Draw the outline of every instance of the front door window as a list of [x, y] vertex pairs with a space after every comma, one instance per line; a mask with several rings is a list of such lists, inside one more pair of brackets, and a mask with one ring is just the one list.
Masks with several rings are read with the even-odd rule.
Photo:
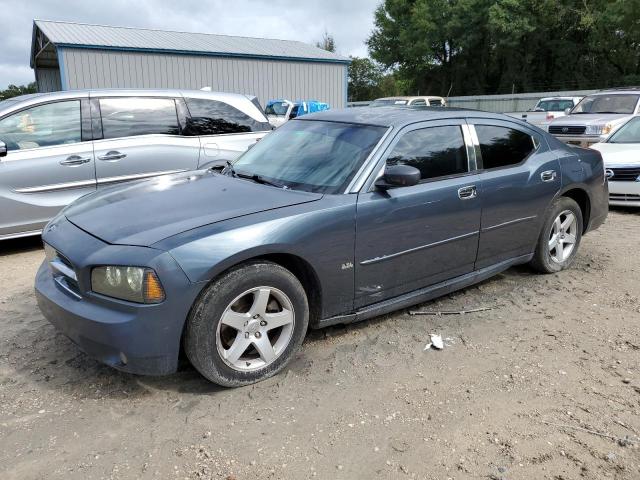
[[78, 100], [51, 103], [37, 106], [20, 111], [0, 120], [0, 140], [6, 144], [9, 151], [31, 149], [35, 148], [77, 143], [82, 141], [80, 104]]

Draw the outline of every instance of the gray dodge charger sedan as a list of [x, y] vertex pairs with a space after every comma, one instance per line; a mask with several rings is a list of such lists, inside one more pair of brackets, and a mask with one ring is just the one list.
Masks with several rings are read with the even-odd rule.
[[605, 222], [608, 194], [602, 159], [597, 151], [569, 147], [535, 127], [506, 116], [473, 111], [384, 107], [322, 112], [291, 121], [266, 137], [223, 170], [200, 170], [115, 187], [86, 196], [62, 211], [42, 232], [47, 257], [36, 275], [38, 305], [47, 318], [90, 356], [123, 371], [145, 374], [166, 374], [176, 370], [181, 352], [207, 379], [225, 386], [241, 386], [270, 377], [285, 367], [303, 341], [307, 329], [357, 321], [416, 304], [481, 281], [513, 265], [528, 263], [542, 273], [558, 272], [573, 263], [583, 235]]

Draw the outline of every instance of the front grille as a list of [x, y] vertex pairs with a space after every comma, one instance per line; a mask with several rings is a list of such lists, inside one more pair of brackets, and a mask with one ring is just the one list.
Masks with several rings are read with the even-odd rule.
[[55, 282], [74, 297], [80, 299], [80, 290], [75, 270], [73, 265], [67, 257], [66, 257], [49, 245], [45, 243], [45, 252]]
[[548, 132], [552, 134], [565, 135], [583, 135], [586, 130], [586, 126], [554, 126], [552, 125], [548, 127]]
[[608, 179], [611, 181], [627, 181], [632, 182], [637, 181], [640, 176], [640, 166], [638, 167], [622, 167], [608, 168], [613, 172], [613, 176]]
[[640, 195], [636, 194], [610, 194], [608, 198], [612, 201], [629, 201], [636, 202], [640, 201]]

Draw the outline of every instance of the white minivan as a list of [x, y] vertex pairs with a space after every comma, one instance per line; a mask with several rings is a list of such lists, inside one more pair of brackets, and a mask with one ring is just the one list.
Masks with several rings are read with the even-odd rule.
[[17, 97], [0, 102], [0, 240], [39, 234], [44, 225], [65, 206], [77, 198], [101, 188], [118, 183], [223, 164], [236, 158], [272, 129], [256, 98], [238, 94], [182, 90], [109, 90], [70, 91], [28, 95]]

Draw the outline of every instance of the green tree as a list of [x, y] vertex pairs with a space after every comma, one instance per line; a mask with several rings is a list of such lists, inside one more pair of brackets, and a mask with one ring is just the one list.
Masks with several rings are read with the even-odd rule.
[[384, 0], [375, 13], [375, 27], [367, 42], [371, 56], [385, 67], [394, 69], [412, 92], [446, 95], [450, 91], [454, 95], [605, 87], [638, 82], [640, 75], [640, 0]]
[[21, 95], [37, 92], [37, 86], [35, 82], [32, 82], [25, 86], [25, 85], [18, 86], [11, 84], [4, 90], [0, 90], [0, 100], [6, 99]]
[[330, 52], [336, 52], [336, 46], [335, 41], [332, 35], [325, 30], [322, 41], [316, 42], [316, 47], [317, 47]]
[[348, 92], [350, 101], [364, 101], [373, 99], [380, 96], [380, 83], [383, 77], [383, 72], [380, 66], [368, 58], [351, 57], [351, 63], [348, 69]]

